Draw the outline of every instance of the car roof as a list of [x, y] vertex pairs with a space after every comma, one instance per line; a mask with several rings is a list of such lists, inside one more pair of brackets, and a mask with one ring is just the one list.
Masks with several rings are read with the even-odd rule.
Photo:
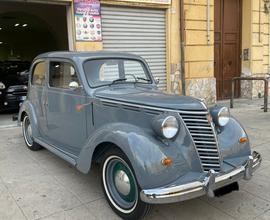
[[57, 51], [49, 52], [38, 55], [35, 59], [48, 58], [62, 58], [73, 59], [79, 58], [83, 60], [99, 58], [108, 58], [106, 57], [113, 58], [118, 58], [137, 59], [142, 59], [141, 57], [134, 54], [118, 52], [114, 52], [106, 51], [100, 50], [102, 51], [95, 51], [91, 52], [89, 51], [85, 52], [65, 51]]

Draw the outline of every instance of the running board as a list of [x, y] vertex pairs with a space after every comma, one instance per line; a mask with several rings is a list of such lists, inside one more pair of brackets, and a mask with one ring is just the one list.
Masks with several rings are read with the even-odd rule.
[[74, 166], [76, 166], [77, 162], [76, 161], [73, 157], [68, 155], [68, 154], [65, 153], [61, 150], [56, 147], [52, 146], [37, 138], [34, 138], [34, 141], [42, 146], [54, 154], [60, 157], [61, 158]]

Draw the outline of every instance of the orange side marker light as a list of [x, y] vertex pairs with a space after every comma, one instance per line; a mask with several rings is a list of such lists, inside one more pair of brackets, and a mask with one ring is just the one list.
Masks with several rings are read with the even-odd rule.
[[246, 137], [242, 137], [239, 139], [239, 143], [244, 143], [248, 142], [248, 138]]
[[79, 105], [75, 105], [77, 106], [75, 107], [77, 112], [80, 112], [82, 110], [83, 106], [84, 105], [77, 104]]
[[170, 158], [164, 158], [162, 161], [162, 165], [169, 167], [170, 166], [173, 164], [173, 160]]

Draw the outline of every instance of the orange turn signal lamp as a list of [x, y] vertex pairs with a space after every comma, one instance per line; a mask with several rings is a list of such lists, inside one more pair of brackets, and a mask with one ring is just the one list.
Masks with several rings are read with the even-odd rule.
[[77, 112], [80, 112], [83, 108], [84, 106], [79, 104], [77, 106], [76, 104], [76, 108], [75, 106]]
[[244, 143], [248, 142], [248, 138], [246, 137], [242, 137], [239, 139], [239, 143]]
[[170, 158], [164, 158], [162, 161], [162, 165], [165, 166], [169, 167], [170, 166], [173, 164], [173, 160]]

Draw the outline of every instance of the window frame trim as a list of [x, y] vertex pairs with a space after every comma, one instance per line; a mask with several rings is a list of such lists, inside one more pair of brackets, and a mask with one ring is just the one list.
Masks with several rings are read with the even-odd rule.
[[72, 60], [64, 58], [60, 58], [56, 57], [57, 58], [48, 58], [48, 79], [46, 85], [48, 89], [55, 90], [60, 90], [70, 92], [74, 92], [74, 90], [68, 88], [56, 87], [50, 85], [50, 63], [53, 62], [58, 62], [69, 63], [74, 69], [78, 79], [79, 83], [79, 85], [83, 88], [84, 88], [81, 77], [80, 76], [78, 69], [76, 65]]
[[[30, 85], [33, 86], [42, 87], [46, 87], [47, 75], [48, 70], [47, 61], [46, 59], [41, 58], [36, 60], [32, 63], [30, 71], [30, 74], [31, 72], [30, 77], [31, 77], [29, 81]], [[36, 67], [39, 63], [41, 63], [44, 62], [45, 66], [45, 71], [44, 76], [45, 74], [44, 83], [45, 84], [34, 84], [33, 81], [34, 72]]]
[[[106, 86], [110, 86], [110, 84], [105, 84], [97, 86], [95, 86], [91, 85], [89, 81], [87, 76], [86, 75], [85, 67], [85, 63], [89, 61], [102, 60], [120, 60], [125, 60], [136, 61], [142, 64], [142, 66], [144, 70], [150, 81], [149, 83], [140, 83], [143, 85], [153, 85], [154, 83], [154, 79], [153, 81], [152, 75], [150, 71], [148, 66], [142, 60], [134, 58], [130, 58], [120, 57], [122, 58], [114, 57], [101, 57], [99, 58], [95, 58], [87, 59], [82, 62], [82, 68], [84, 72], [87, 84], [92, 89], [100, 88]], [[130, 82], [128, 83], [133, 83], [134, 82]], [[125, 82], [127, 83], [129, 82]]]

